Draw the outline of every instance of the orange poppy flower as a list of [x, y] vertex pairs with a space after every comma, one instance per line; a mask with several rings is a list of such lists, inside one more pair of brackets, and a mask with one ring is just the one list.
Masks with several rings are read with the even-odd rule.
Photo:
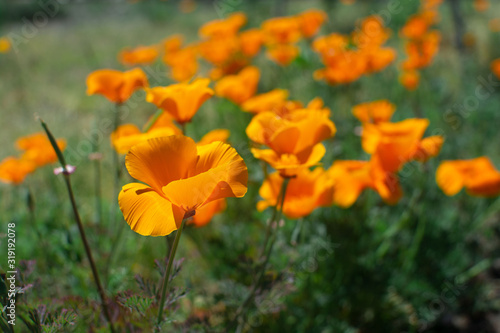
[[412, 91], [416, 89], [418, 87], [420, 79], [420, 75], [418, 71], [412, 70], [405, 71], [407, 70], [405, 70], [400, 77], [400, 82], [407, 90]]
[[168, 65], [172, 69], [170, 74], [171, 78], [178, 82], [182, 82], [190, 80], [197, 72], [199, 67], [197, 59], [197, 48], [193, 46], [188, 46], [178, 51], [171, 53], [166, 53], [163, 59], [164, 63]]
[[333, 193], [333, 203], [341, 207], [346, 208], [350, 207], [357, 199], [365, 189], [373, 189], [378, 193], [387, 204], [396, 204], [402, 196], [402, 191], [400, 187], [398, 179], [395, 175], [380, 169], [375, 161], [353, 161], [349, 160], [341, 161], [336, 161], [327, 171], [334, 184]]
[[491, 63], [491, 69], [494, 74], [500, 79], [500, 58], [495, 60]]
[[328, 60], [334, 62], [334, 65], [325, 67], [327, 68], [316, 70], [314, 73], [314, 79], [319, 80], [324, 80], [331, 84], [344, 84], [353, 82], [357, 80], [366, 72], [367, 66], [366, 58], [359, 56], [359, 53], [351, 51], [346, 51], [343, 55], [339, 56], [334, 60]]
[[429, 27], [429, 23], [427, 19], [421, 15], [414, 15], [408, 20], [401, 30], [401, 34], [406, 38], [411, 39], [418, 39], [422, 37], [428, 31]]
[[137, 68], [124, 72], [108, 69], [104, 69], [95, 71], [88, 75], [86, 83], [87, 83], [87, 95], [101, 94], [113, 103], [121, 104], [128, 100], [134, 91], [138, 89], [148, 87], [148, 81], [145, 73], [141, 69]]
[[170, 127], [159, 127], [151, 129], [147, 133], [142, 133], [138, 127], [132, 124], [125, 124], [118, 127], [110, 136], [111, 142], [115, 150], [120, 154], [125, 154], [135, 145], [153, 138], [164, 137], [179, 134], [179, 129]]
[[459, 192], [465, 187], [468, 193], [475, 196], [488, 197], [500, 195], [500, 173], [491, 162], [488, 157], [480, 157], [473, 159], [465, 160], [445, 161], [441, 163], [436, 172], [436, 180], [438, 185], [446, 195], [453, 196]]
[[11, 43], [9, 38], [5, 37], [0, 37], [0, 53], [6, 53], [10, 51], [11, 47]]
[[217, 129], [211, 131], [204, 135], [198, 143], [198, 145], [204, 145], [219, 141], [224, 142], [226, 142], [230, 135], [230, 131], [226, 129]]
[[[166, 112], [162, 112], [161, 114], [152, 125], [151, 124], [150, 130], [161, 128], [171, 128], [175, 133], [176, 134], [182, 134], [182, 131], [175, 125], [173, 121], [175, 120], [173, 116]], [[153, 115], [150, 119], [150, 121], [152, 117], [155, 117]]]
[[282, 66], [288, 66], [298, 55], [300, 50], [296, 45], [292, 44], [274, 44], [268, 48], [267, 53], [268, 58]]
[[324, 11], [316, 9], [311, 9], [305, 11], [301, 13], [297, 16], [299, 22], [302, 35], [307, 38], [311, 38], [312, 36], [316, 35], [319, 30], [321, 26], [328, 18], [327, 14]]
[[210, 63], [215, 66], [222, 66], [229, 62], [234, 58], [236, 54], [240, 49], [240, 44], [239, 39], [235, 36], [226, 36], [228, 37], [221, 38], [211, 39], [203, 41], [199, 44], [199, 48], [200, 56], [202, 57]]
[[145, 183], [133, 183], [125, 185], [119, 195], [118, 201], [126, 221], [134, 231], [142, 235], [162, 236], [167, 235], [178, 228], [184, 217], [195, 215], [196, 211], [209, 203], [219, 199], [230, 197], [243, 197], [247, 190], [247, 184], [248, 174], [246, 165], [233, 147], [221, 142], [216, 142], [198, 147], [191, 138], [176, 135], [167, 137], [152, 139], [132, 147], [126, 157], [126, 167], [132, 177]]
[[345, 5], [352, 5], [357, 1], [355, 0], [340, 0], [341, 3]]
[[421, 161], [425, 161], [431, 157], [436, 156], [439, 152], [444, 139], [440, 136], [435, 136], [422, 140], [425, 131], [429, 124], [428, 119], [409, 119], [395, 123], [385, 122], [376, 124], [365, 123], [363, 127], [362, 136], [362, 144], [363, 148], [367, 153], [375, 155], [379, 162], [381, 168], [389, 172], [396, 172], [401, 168], [403, 164], [413, 159]]
[[215, 84], [215, 92], [217, 96], [224, 97], [239, 105], [246, 101], [255, 94], [260, 76], [260, 72], [258, 68], [254, 66], [249, 66], [240, 71], [241, 72], [236, 75], [225, 76]]
[[365, 18], [360, 22], [359, 27], [352, 35], [353, 42], [358, 48], [362, 50], [368, 48], [378, 48], [388, 40], [390, 36], [390, 30], [386, 28], [383, 23], [383, 19], [376, 15], [372, 15]]
[[261, 25], [261, 29], [266, 40], [266, 44], [272, 45], [273, 44], [285, 44], [294, 43], [298, 41], [301, 37], [300, 22], [296, 17], [276, 17], [267, 20]]
[[306, 110], [297, 110], [282, 117], [272, 112], [264, 112], [257, 115], [253, 118], [246, 130], [248, 137], [256, 143], [266, 145], [272, 149], [252, 149], [251, 151], [256, 158], [264, 160], [277, 170], [285, 177], [290, 177], [295, 175], [299, 169], [316, 165], [323, 156], [325, 152], [325, 148], [320, 142], [335, 135], [336, 129], [333, 123], [328, 117], [328, 113], [323, 110]]
[[246, 23], [247, 19], [245, 13], [238, 12], [231, 15], [227, 19], [214, 20], [204, 24], [199, 30], [199, 36], [206, 38], [218, 38], [232, 36], [236, 35], [242, 26]]
[[164, 87], [155, 87], [147, 90], [146, 100], [172, 115], [179, 124], [183, 124], [190, 121], [203, 103], [211, 97], [214, 93], [212, 89], [208, 87], [210, 80], [208, 79], [197, 79], [190, 83], [179, 83]]
[[226, 207], [226, 199], [220, 199], [208, 203], [200, 208], [196, 210], [196, 215], [192, 217], [190, 223], [195, 225], [197, 227], [202, 227], [208, 224], [212, 220], [213, 216], [224, 211]]
[[159, 54], [158, 47], [155, 45], [151, 46], [140, 46], [133, 49], [125, 49], [120, 52], [119, 57], [119, 61], [123, 64], [132, 66], [137, 65], [150, 64], [155, 61]]
[[368, 102], [357, 105], [353, 107], [352, 112], [357, 119], [363, 123], [373, 123], [375, 124], [383, 122], [388, 122], [391, 118], [394, 112], [395, 112], [396, 106], [387, 100], [377, 100], [379, 101]]
[[245, 56], [249, 57], [253, 57], [258, 54], [262, 46], [264, 39], [263, 33], [258, 29], [254, 28], [241, 32], [238, 37], [239, 37], [241, 51]]
[[250, 112], [255, 114], [267, 111], [274, 111], [279, 109], [286, 104], [286, 100], [289, 94], [287, 90], [281, 89], [275, 89], [269, 92], [260, 94], [246, 100], [241, 106], [243, 111]]
[[[330, 205], [332, 201], [332, 182], [323, 168], [319, 167], [311, 171], [308, 169], [303, 169], [297, 173], [296, 177], [290, 179], [287, 189], [283, 206], [283, 213], [290, 218], [300, 218], [311, 214], [313, 210], [319, 207]], [[264, 200], [258, 202], [257, 209], [262, 211], [268, 207], [277, 205], [277, 201], [284, 179], [279, 173], [271, 173], [263, 183], [258, 193]]]
[[373, 49], [369, 49], [363, 50], [362, 56], [364, 56], [366, 60], [366, 72], [371, 73], [378, 72], [382, 70], [392, 63], [396, 58], [396, 51], [391, 48], [377, 48]]
[[481, 12], [488, 10], [490, 6], [490, 4], [488, 0], [474, 0], [474, 1], [473, 5], [476, 11]]
[[174, 53], [181, 50], [183, 42], [183, 38], [182, 35], [176, 34], [175, 34], [163, 40], [161, 43], [162, 46], [166, 55]]
[[[16, 141], [17, 148], [23, 151], [22, 159], [31, 161], [38, 167], [44, 166], [44, 165], [56, 162], [58, 159], [56, 154], [48, 138], [44, 133], [40, 132], [27, 136], [21, 138]], [[62, 152], [66, 146], [66, 141], [63, 139], [58, 139], [57, 142], [59, 148]]]
[[36, 166], [32, 161], [24, 158], [8, 157], [0, 162], [0, 181], [5, 183], [17, 185], [21, 184], [24, 180], [27, 175], [35, 170]]

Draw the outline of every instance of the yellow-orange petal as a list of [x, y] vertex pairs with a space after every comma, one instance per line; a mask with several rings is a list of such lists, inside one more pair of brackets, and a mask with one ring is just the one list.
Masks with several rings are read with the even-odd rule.
[[119, 205], [126, 221], [133, 231], [145, 236], [166, 236], [179, 227], [185, 212], [173, 205], [165, 198], [149, 186], [138, 183], [131, 183], [123, 186], [118, 198]]
[[464, 180], [462, 175], [460, 171], [456, 168], [456, 164], [452, 161], [443, 161], [439, 166], [436, 172], [436, 181], [439, 187], [446, 195], [451, 196], [456, 195], [463, 188], [464, 184]]
[[216, 129], [209, 132], [202, 137], [198, 143], [198, 145], [203, 145], [219, 141], [224, 142], [226, 142], [230, 135], [230, 131], [226, 129]]
[[198, 160], [195, 167], [191, 169], [187, 177], [180, 180], [174, 181], [163, 187], [163, 192], [168, 199], [174, 204], [188, 211], [197, 209], [207, 203], [218, 199], [230, 197], [243, 197], [247, 190], [248, 171], [243, 159], [239, 156], [235, 149], [229, 145], [222, 142], [215, 142], [210, 144], [197, 146]]
[[192, 139], [181, 135], [175, 135], [167, 137], [154, 138], [138, 144], [132, 147], [126, 157], [125, 162], [127, 169], [132, 177], [145, 183], [160, 192], [163, 187], [173, 181], [185, 178], [190, 169], [194, 168], [198, 159], [196, 145]]
[[417, 151], [413, 155], [413, 159], [421, 162], [425, 162], [429, 159], [438, 155], [444, 142], [444, 138], [439, 135], [431, 136], [423, 139], [419, 144]]

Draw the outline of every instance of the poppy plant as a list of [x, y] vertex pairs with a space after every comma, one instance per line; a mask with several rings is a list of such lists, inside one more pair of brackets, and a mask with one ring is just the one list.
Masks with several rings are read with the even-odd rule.
[[0, 162], [0, 181], [5, 183], [10, 184], [18, 185], [22, 183], [27, 175], [35, 170], [36, 166], [32, 161], [22, 158], [18, 158], [11, 156], [6, 158]]
[[254, 142], [260, 144], [266, 145], [271, 149], [250, 149], [256, 158], [266, 161], [284, 177], [293, 177], [300, 169], [309, 167], [317, 164], [325, 153], [325, 148], [320, 142], [335, 135], [336, 129], [332, 121], [328, 118], [329, 114], [328, 110], [315, 110], [305, 109], [294, 111], [282, 117], [272, 112], [264, 112], [257, 115], [253, 118], [246, 130], [248, 137]]
[[475, 159], [463, 160], [445, 161], [441, 163], [436, 172], [436, 181], [438, 185], [447, 196], [452, 196], [461, 191], [464, 187], [470, 195], [485, 197], [490, 197], [500, 195], [500, 172], [494, 166], [488, 157], [483, 156]]
[[245, 101], [241, 106], [243, 111], [250, 112], [255, 114], [267, 111], [276, 111], [286, 104], [286, 100], [289, 94], [287, 90], [281, 89], [274, 89], [274, 90], [254, 96]]
[[368, 102], [359, 104], [353, 107], [352, 112], [357, 119], [363, 123], [373, 123], [375, 124], [383, 122], [388, 122], [391, 118], [394, 112], [395, 112], [396, 106], [387, 100], [377, 100], [379, 101]]
[[132, 177], [144, 183], [132, 183], [125, 185], [119, 195], [118, 201], [126, 221], [134, 231], [142, 235], [157, 236], [167, 235], [178, 228], [183, 218], [194, 215], [198, 209], [213, 201], [228, 197], [243, 197], [247, 190], [247, 182], [248, 174], [246, 165], [234, 148], [227, 144], [220, 142], [216, 142], [206, 145], [197, 146], [193, 140], [183, 136], [175, 135], [173, 136], [151, 139], [132, 147], [126, 157], [126, 167]]
[[[282, 210], [284, 214], [290, 218], [300, 218], [308, 215], [315, 209], [322, 206], [327, 206], [331, 204], [332, 198], [333, 183], [323, 168], [319, 167], [311, 171], [308, 169], [303, 169], [293, 178], [289, 180]], [[258, 202], [257, 208], [260, 212], [270, 206], [276, 206], [278, 203], [278, 196], [283, 184], [285, 180], [277, 172], [269, 175], [260, 188], [259, 194], [264, 200]]]
[[323, 23], [328, 19], [327, 15], [324, 11], [316, 9], [311, 9], [303, 12], [298, 15], [297, 16], [299, 22], [301, 33], [304, 37], [309, 38], [317, 34]]
[[192, 118], [204, 102], [214, 95], [214, 91], [208, 87], [210, 79], [195, 79], [192, 83], [179, 83], [164, 87], [155, 87], [147, 90], [146, 100], [151, 103], [155, 104], [159, 108], [167, 112], [181, 125], [191, 121]]
[[215, 92], [217, 96], [224, 97], [239, 105], [241, 104], [250, 98], [255, 94], [260, 76], [260, 72], [258, 68], [253, 66], [249, 66], [240, 71], [238, 74], [234, 75], [225, 76], [216, 83]]
[[158, 46], [154, 45], [152, 46], [140, 46], [133, 49], [125, 49], [120, 52], [119, 56], [119, 60], [122, 64], [131, 66], [138, 65], [150, 64], [154, 62], [157, 58], [159, 54]]
[[[19, 138], [16, 142], [17, 148], [23, 151], [22, 159], [31, 161], [33, 163], [38, 167], [40, 167], [57, 161], [57, 156], [53, 149], [51, 144], [47, 136], [40, 132], [27, 136]], [[62, 152], [66, 146], [66, 141], [63, 139], [57, 139], [57, 145]]]
[[87, 84], [87, 95], [101, 94], [109, 100], [117, 104], [122, 104], [130, 98], [134, 91], [148, 86], [148, 82], [146, 74], [140, 68], [136, 68], [131, 70], [123, 72], [117, 70], [107, 69], [103, 69], [95, 71], [88, 75], [86, 82]]

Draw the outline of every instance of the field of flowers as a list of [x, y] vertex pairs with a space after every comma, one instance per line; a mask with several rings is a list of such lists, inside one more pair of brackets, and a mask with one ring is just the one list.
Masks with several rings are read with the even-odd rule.
[[119, 1], [114, 2], [44, 0], [0, 3], [0, 101], [2, 153], [0, 159], [0, 327], [3, 332], [163, 332], [500, 332], [500, 13], [500, 2], [493, 0], [293, 0], [257, 1], [235, 0]]

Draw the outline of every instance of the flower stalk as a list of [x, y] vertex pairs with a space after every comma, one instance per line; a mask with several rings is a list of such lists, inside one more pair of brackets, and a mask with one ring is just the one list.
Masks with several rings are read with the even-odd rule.
[[41, 124], [45, 131], [55, 151], [62, 166], [63, 174], [68, 193], [71, 203], [74, 215], [85, 250], [87, 257], [89, 261], [96, 286], [101, 299], [101, 306], [109, 327], [110, 332], [114, 333], [115, 331], [107, 304], [107, 298], [101, 283], [97, 269], [92, 254], [83, 226], [77, 207], [72, 188], [70, 180], [70, 172], [68, 172], [67, 165], [63, 155], [59, 148], [55, 139], [45, 123], [39, 118]]

